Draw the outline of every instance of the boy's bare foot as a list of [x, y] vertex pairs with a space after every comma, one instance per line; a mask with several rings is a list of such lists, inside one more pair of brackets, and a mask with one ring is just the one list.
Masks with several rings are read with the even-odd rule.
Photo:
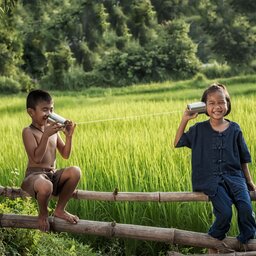
[[50, 225], [48, 219], [48, 215], [44, 216], [45, 215], [39, 215], [38, 218], [38, 227], [40, 231], [44, 232], [48, 232], [50, 229]]
[[79, 222], [79, 217], [75, 215], [73, 215], [69, 213], [66, 211], [55, 211], [54, 214], [54, 216], [65, 220], [69, 222], [69, 223], [76, 224], [77, 224], [78, 220]]

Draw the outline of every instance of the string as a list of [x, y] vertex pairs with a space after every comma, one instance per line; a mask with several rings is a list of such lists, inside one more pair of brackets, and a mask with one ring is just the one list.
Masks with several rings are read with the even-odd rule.
[[32, 124], [30, 124], [30, 127], [35, 129], [41, 132], [42, 133], [44, 133], [42, 130]]
[[180, 112], [180, 110], [174, 110], [176, 111], [165, 112], [153, 113], [138, 115], [134, 116], [118, 117], [103, 119], [92, 120], [80, 122], [76, 122], [76, 124], [80, 125], [82, 124], [86, 124], [97, 123], [110, 121], [125, 120], [129, 120], [137, 118], [146, 117], [154, 116], [167, 115], [174, 113]]

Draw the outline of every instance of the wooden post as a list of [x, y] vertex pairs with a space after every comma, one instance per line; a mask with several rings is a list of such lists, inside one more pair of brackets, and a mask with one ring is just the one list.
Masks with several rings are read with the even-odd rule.
[[[76, 224], [71, 224], [64, 220], [54, 217], [49, 217], [50, 226], [52, 231], [61, 232], [66, 232], [101, 236], [110, 237], [108, 238], [117, 237], [135, 239], [153, 241], [163, 242], [171, 244], [178, 244], [206, 248], [215, 248], [222, 252], [231, 252], [240, 250], [239, 244], [236, 238], [228, 237], [221, 241], [220, 241], [209, 236], [208, 234], [182, 230], [171, 228], [163, 228], [147, 226], [124, 224], [120, 224], [113, 222], [103, 222], [97, 221], [81, 220]], [[0, 226], [4, 228], [20, 228], [37, 229], [38, 227], [37, 217], [33, 216], [9, 214], [2, 214], [0, 217]], [[256, 240], [250, 240], [247, 246], [247, 251], [256, 251]]]

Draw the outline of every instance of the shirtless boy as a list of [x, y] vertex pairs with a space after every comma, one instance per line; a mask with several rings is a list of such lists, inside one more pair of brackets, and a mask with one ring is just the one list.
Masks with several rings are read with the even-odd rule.
[[[68, 201], [71, 197], [80, 179], [81, 173], [80, 168], [74, 166], [56, 170], [56, 151], [58, 150], [61, 155], [64, 159], [68, 159], [71, 152], [72, 142], [72, 138], [75, 127], [75, 125], [72, 121], [68, 121], [65, 127], [57, 123], [48, 121], [48, 116], [53, 110], [53, 101], [49, 93], [42, 90], [34, 90], [29, 93], [27, 97], [27, 113], [31, 116], [32, 122], [29, 126], [24, 128], [22, 133], [23, 141], [28, 158], [28, 163], [25, 178], [22, 183], [21, 188], [32, 196], [36, 198], [39, 206], [38, 225], [39, 229], [44, 232], [49, 231], [50, 227], [48, 219], [48, 205], [51, 195], [58, 196], [58, 201], [54, 212], [54, 216], [65, 220], [71, 223], [76, 224], [80, 218], [67, 212], [65, 208]], [[60, 130], [65, 134], [65, 144], [59, 134]]]

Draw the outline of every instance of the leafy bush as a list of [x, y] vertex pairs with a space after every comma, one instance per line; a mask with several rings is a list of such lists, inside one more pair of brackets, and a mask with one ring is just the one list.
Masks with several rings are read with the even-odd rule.
[[163, 30], [166, 32], [161, 34], [158, 39], [148, 43], [145, 47], [139, 46], [129, 47], [122, 51], [114, 51], [104, 57], [102, 62], [98, 69], [107, 84], [114, 86], [121, 86], [139, 83], [157, 82], [169, 79], [181, 79], [190, 78], [199, 71], [200, 63], [196, 56], [196, 46], [188, 36], [188, 25], [183, 21], [177, 20], [163, 24]]
[[78, 255], [95, 256], [95, 255], [89, 247], [88, 245], [84, 245], [73, 239], [69, 237], [66, 233], [61, 233], [63, 234], [49, 234], [51, 235], [43, 234], [40, 239], [40, 240], [37, 245], [36, 251], [34, 252], [33, 256], [50, 256], [48, 255], [55, 256], [74, 256]]
[[72, 53], [68, 45], [69, 44], [62, 43], [64, 44], [59, 45], [55, 51], [53, 52], [48, 52], [47, 55], [49, 69], [49, 73], [48, 77], [50, 78], [51, 83], [54, 87], [54, 89], [61, 89], [59, 90], [65, 89], [64, 80], [64, 74], [69, 71], [73, 64], [73, 60]]
[[[79, 67], [75, 67], [75, 68], [70, 69], [70, 71], [63, 73], [62, 84], [63, 90], [74, 90], [76, 91], [91, 87], [101, 86], [102, 85], [102, 81], [101, 76], [100, 74], [94, 71], [88, 72], [84, 72], [84, 70], [83, 69]], [[46, 90], [57, 89], [56, 85], [53, 81], [53, 79], [52, 75], [48, 75], [50, 76], [45, 76], [40, 82], [40, 87], [46, 89]]]
[[229, 65], [225, 64], [217, 63], [216, 61], [212, 63], [205, 64], [202, 66], [201, 71], [207, 78], [212, 79], [222, 77], [229, 77], [231, 74], [231, 68]]
[[80, 90], [82, 89], [101, 85], [100, 76], [97, 72], [93, 71], [89, 72], [84, 72], [84, 70], [78, 67], [74, 68], [73, 68], [68, 72], [64, 74], [64, 81], [63, 79], [64, 84], [64, 88], [68, 90]]
[[[21, 229], [7, 228], [2, 228], [0, 231], [0, 255], [12, 255], [19, 256], [23, 255], [32, 256], [38, 255], [43, 256], [53, 255], [63, 256], [67, 256], [86, 255], [91, 256], [95, 255], [91, 250], [88, 245], [84, 245], [75, 240], [71, 238], [65, 233], [59, 234], [47, 233], [43, 233], [38, 230]], [[33, 215], [37, 215], [37, 207], [35, 203], [31, 198], [25, 199], [18, 198], [14, 200], [6, 199], [0, 203], [0, 214], [9, 213]]]
[[189, 84], [194, 87], [200, 88], [204, 88], [208, 85], [208, 81], [204, 74], [200, 73], [199, 73], [195, 75], [191, 81], [189, 81]]
[[14, 94], [20, 92], [21, 88], [20, 83], [16, 81], [11, 78], [6, 77], [4, 76], [0, 76], [0, 93], [5, 94]]

